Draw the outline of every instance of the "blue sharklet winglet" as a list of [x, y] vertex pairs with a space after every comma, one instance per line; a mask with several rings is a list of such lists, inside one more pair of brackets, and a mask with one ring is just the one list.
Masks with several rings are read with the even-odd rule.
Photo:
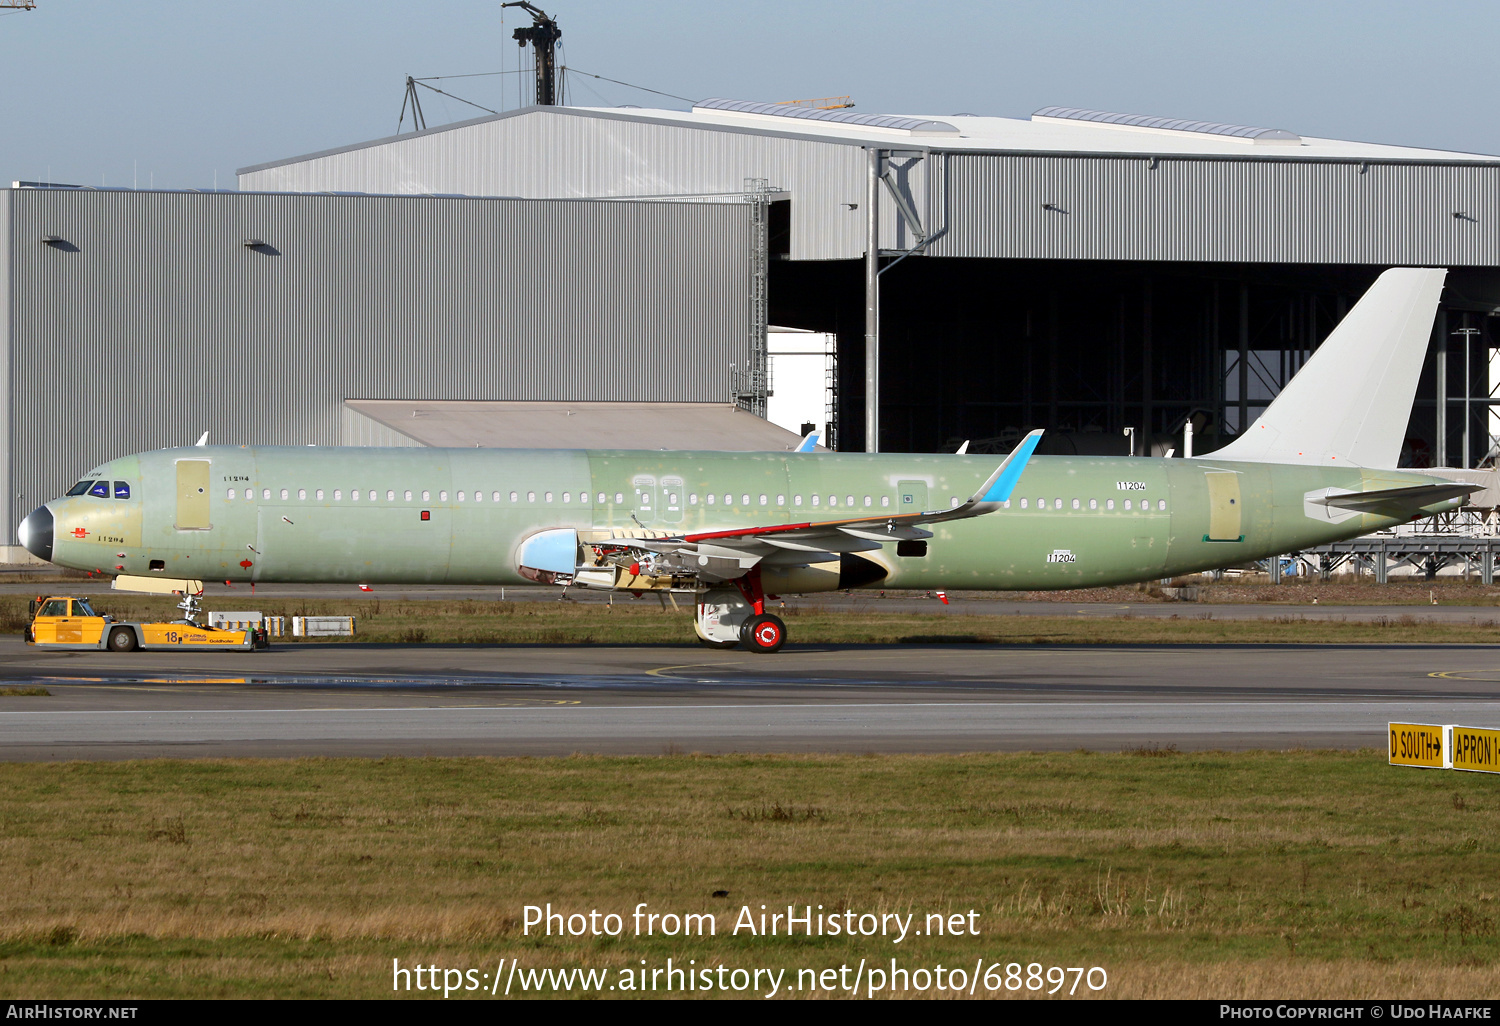
[[1003, 503], [1009, 499], [1043, 434], [1042, 428], [1029, 433], [1007, 457], [985, 483], [975, 497], [977, 501], [985, 503]]
[[971, 518], [993, 512], [1009, 499], [1043, 434], [1042, 428], [1028, 434], [989, 477], [975, 494], [963, 503], [950, 509], [925, 512], [911, 519], [910, 524], [930, 523]]
[[812, 452], [819, 443], [820, 434], [815, 431], [810, 433], [800, 441], [793, 451], [799, 453], [803, 453]]

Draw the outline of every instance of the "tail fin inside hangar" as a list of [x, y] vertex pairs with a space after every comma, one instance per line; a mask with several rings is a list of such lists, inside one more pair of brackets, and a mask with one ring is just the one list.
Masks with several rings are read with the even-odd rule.
[[1250, 428], [1207, 459], [1395, 469], [1402, 445], [1447, 270], [1399, 268], [1384, 272]]

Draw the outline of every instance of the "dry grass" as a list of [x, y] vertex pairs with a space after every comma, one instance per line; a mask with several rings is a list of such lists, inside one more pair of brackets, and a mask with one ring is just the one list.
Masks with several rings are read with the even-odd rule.
[[[1371, 576], [1336, 575], [1326, 582], [1314, 577], [1289, 578], [1278, 584], [1271, 584], [1267, 576], [1228, 577], [1216, 582], [1196, 574], [1173, 580], [1171, 584], [1196, 586], [1199, 605], [1232, 604], [1339, 605], [1432, 605], [1500, 607], [1500, 584], [1483, 585], [1476, 572], [1472, 579], [1453, 576], [1428, 581], [1421, 578], [1392, 578], [1386, 585], [1377, 584]], [[1157, 582], [1132, 585], [1059, 591], [1037, 591], [1014, 593], [978, 593], [1005, 600], [1019, 598], [1029, 602], [1142, 604], [1173, 603]]]
[[[1113, 997], [1484, 997], [1500, 984], [1496, 860], [1500, 805], [1493, 778], [1386, 768], [1379, 753], [1182, 753], [1147, 748], [1123, 753], [904, 757], [800, 756], [139, 762], [0, 766], [0, 852], [10, 881], [0, 896], [0, 996], [385, 996], [391, 959], [480, 968], [517, 956], [528, 966], [621, 968], [673, 959], [792, 969], [897, 957], [910, 966], [998, 961], [1106, 967]], [[899, 947], [876, 939], [726, 937], [742, 904], [914, 913], [979, 911], [980, 937], [912, 937]], [[522, 905], [627, 913], [643, 900], [655, 911], [715, 912], [720, 932], [715, 939], [522, 937]]]
[[[1466, 622], [1426, 623], [1408, 615], [1380, 616], [1370, 622], [1312, 620], [1295, 611], [1262, 620], [1218, 620], [1210, 606], [1183, 604], [1180, 613], [1167, 618], [1120, 616], [967, 615], [947, 612], [920, 614], [882, 611], [877, 599], [861, 610], [831, 610], [790, 599], [786, 608], [774, 610], [786, 618], [793, 643], [866, 644], [1101, 644], [1500, 643], [1500, 613], [1477, 610]], [[235, 600], [271, 615], [351, 615], [356, 618], [359, 642], [401, 644], [611, 644], [694, 645], [690, 605], [672, 611], [650, 597], [619, 601], [612, 607], [596, 602], [499, 602], [472, 600]], [[123, 619], [171, 618], [176, 615], [170, 599], [111, 595], [98, 597], [95, 607]], [[26, 600], [0, 596], [0, 631], [20, 632], [26, 624]], [[285, 643], [342, 644], [345, 638], [294, 643], [289, 637]], [[228, 608], [234, 603], [220, 600], [207, 608]]]

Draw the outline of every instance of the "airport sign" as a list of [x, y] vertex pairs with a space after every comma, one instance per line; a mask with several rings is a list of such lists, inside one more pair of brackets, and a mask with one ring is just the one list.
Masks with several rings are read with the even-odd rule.
[[1447, 764], [1444, 740], [1445, 727], [1441, 725], [1389, 722], [1389, 764], [1430, 768], [1446, 768]]
[[1500, 730], [1455, 725], [1449, 728], [1449, 764], [1453, 769], [1480, 772], [1500, 773]]

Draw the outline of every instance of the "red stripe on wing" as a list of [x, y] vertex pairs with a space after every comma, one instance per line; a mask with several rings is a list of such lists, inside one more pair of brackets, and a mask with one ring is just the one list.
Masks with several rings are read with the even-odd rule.
[[877, 518], [868, 516], [816, 522], [806, 522], [802, 523], [693, 534], [684, 536], [683, 541], [690, 542], [781, 533], [799, 530], [833, 528], [855, 524], [882, 524], [910, 518], [918, 514], [898, 514]]

